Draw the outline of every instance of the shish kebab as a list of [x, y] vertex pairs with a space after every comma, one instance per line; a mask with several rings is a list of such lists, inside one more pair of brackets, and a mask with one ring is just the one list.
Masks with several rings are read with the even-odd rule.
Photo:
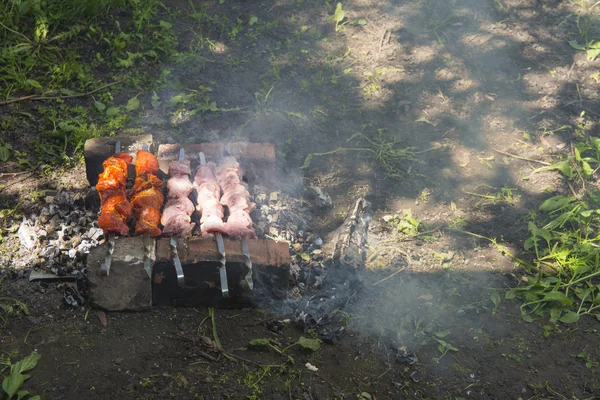
[[228, 215], [226, 223], [224, 225], [224, 233], [231, 237], [241, 238], [242, 251], [245, 257], [245, 265], [249, 269], [244, 279], [241, 283], [247, 290], [253, 290], [252, 269], [252, 262], [250, 256], [247, 239], [257, 237], [252, 227], [252, 220], [249, 213], [256, 205], [250, 201], [250, 195], [245, 184], [242, 179], [243, 175], [240, 165], [234, 157], [228, 156], [217, 166], [216, 177], [222, 192], [220, 203], [228, 208]]
[[221, 265], [219, 269], [222, 297], [229, 298], [229, 292], [226, 265], [226, 257], [225, 248], [222, 235], [224, 231], [224, 224], [222, 219], [224, 216], [224, 209], [219, 201], [220, 195], [220, 187], [217, 182], [215, 175], [215, 163], [211, 162], [207, 164], [204, 153], [200, 152], [199, 155], [200, 165], [194, 178], [194, 183], [197, 193], [197, 204], [196, 208], [201, 215], [200, 225], [201, 233], [201, 237], [208, 237], [214, 234], [216, 241]]
[[170, 245], [172, 253], [172, 257], [176, 272], [178, 285], [181, 287], [185, 287], [185, 278], [182, 265], [177, 252], [178, 237], [185, 239], [190, 236], [195, 225], [191, 220], [191, 215], [194, 210], [193, 202], [188, 198], [193, 189], [189, 176], [191, 174], [190, 161], [185, 159], [185, 152], [183, 146], [179, 153], [179, 159], [169, 164], [169, 175], [170, 179], [167, 182], [168, 196], [168, 200], [165, 206], [161, 220], [163, 227], [163, 233], [166, 235], [172, 235], [170, 239]]
[[161, 210], [164, 199], [161, 189], [164, 182], [157, 177], [159, 166], [158, 159], [152, 154], [148, 152], [148, 145], [144, 143], [141, 150], [138, 151], [136, 157], [136, 177], [134, 185], [130, 191], [130, 200], [137, 220], [135, 230], [134, 236], [143, 234], [145, 254], [144, 261], [144, 268], [149, 277], [152, 278], [151, 264], [154, 257], [154, 253], [153, 244], [150, 238], [160, 236], [162, 232], [158, 226], [161, 219]]
[[104, 161], [103, 164], [104, 170], [99, 176], [96, 186], [101, 202], [101, 209], [98, 221], [99, 227], [108, 235], [108, 248], [105, 260], [100, 267], [101, 275], [107, 276], [109, 275], [115, 244], [115, 233], [124, 236], [129, 236], [129, 228], [127, 224], [132, 215], [132, 205], [127, 201], [126, 188], [128, 173], [128, 166], [132, 161], [132, 157], [125, 153], [121, 153], [121, 143], [117, 140], [115, 144], [115, 154]]

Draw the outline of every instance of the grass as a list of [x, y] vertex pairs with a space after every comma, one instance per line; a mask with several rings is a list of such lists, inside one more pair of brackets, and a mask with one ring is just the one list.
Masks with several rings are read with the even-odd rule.
[[[69, 166], [80, 159], [83, 143], [89, 138], [111, 135], [122, 129], [141, 109], [138, 97], [141, 89], [152, 88], [155, 80], [149, 78], [157, 63], [176, 55], [177, 41], [168, 11], [159, 0], [94, 0], [85, 2], [50, 0], [45, 2], [27, 1], [3, 2], [0, 6], [0, 92], [0, 98], [11, 104], [13, 113], [2, 116], [3, 139], [8, 142], [0, 143], [0, 162], [17, 161], [24, 169], [41, 164], [60, 164]], [[133, 86], [137, 90], [128, 101], [121, 103], [114, 100], [117, 92], [130, 91]], [[125, 24], [110, 18], [116, 7], [131, 16]], [[39, 134], [14, 140], [22, 129], [35, 130]], [[6, 149], [6, 144], [11, 142], [14, 148]], [[70, 100], [77, 97], [76, 103]]]

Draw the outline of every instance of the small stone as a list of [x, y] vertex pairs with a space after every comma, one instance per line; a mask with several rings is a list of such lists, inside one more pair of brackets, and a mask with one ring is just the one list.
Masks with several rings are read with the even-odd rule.
[[57, 201], [60, 207], [70, 207], [73, 203], [72, 197], [68, 191], [64, 190], [63, 190], [58, 193], [57, 197]]
[[114, 360], [114, 364], [116, 365], [120, 365], [123, 361], [123, 358], [117, 358]]
[[387, 215], [383, 216], [383, 218], [384, 222], [388, 223], [389, 221], [393, 219], [393, 216], [391, 215]]
[[53, 204], [51, 204], [48, 208], [48, 212], [50, 216], [54, 216], [59, 213], [59, 208], [57, 205]]
[[320, 247], [324, 244], [322, 243], [324, 243], [322, 238], [318, 237], [316, 237], [313, 243], [314, 243], [315, 246]]
[[40, 254], [43, 258], [49, 259], [53, 258], [57, 256], [59, 252], [59, 250], [56, 246], [51, 244], [52, 245], [47, 246]]
[[270, 201], [272, 202], [276, 202], [278, 199], [278, 192], [271, 192], [269, 196]]
[[207, 383], [211, 383], [215, 381], [214, 380], [212, 377], [208, 376], [205, 378], [205, 382]]
[[265, 203], [267, 198], [267, 195], [264, 193], [259, 193], [261, 194], [257, 194], [254, 198], [257, 203]]

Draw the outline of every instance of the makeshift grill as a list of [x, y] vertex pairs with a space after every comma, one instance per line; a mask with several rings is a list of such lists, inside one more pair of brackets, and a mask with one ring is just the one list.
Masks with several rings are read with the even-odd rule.
[[[125, 222], [136, 228], [132, 238], [122, 227], [118, 232], [104, 229], [109, 235], [105, 245], [94, 248], [88, 257], [88, 273], [92, 300], [99, 306], [106, 309], [143, 309], [155, 304], [188, 305], [210, 304], [231, 306], [247, 304], [251, 300], [257, 274], [281, 274], [290, 261], [289, 244], [262, 238], [255, 238], [250, 212], [253, 206], [248, 189], [254, 182], [268, 187], [273, 181], [275, 158], [274, 145], [266, 143], [208, 143], [185, 145], [162, 145], [157, 148], [156, 168], [145, 171], [138, 161], [143, 156], [147, 160], [155, 157], [148, 150], [152, 140], [145, 135], [141, 142], [129, 137], [114, 139], [94, 139], [85, 144], [87, 178], [97, 189], [103, 185], [102, 172], [95, 176], [101, 164], [114, 153], [124, 152], [136, 155], [135, 166], [135, 182], [129, 194], [133, 208], [133, 218], [122, 217]], [[162, 187], [165, 180], [168, 191], [144, 193], [149, 197], [138, 197], [141, 190], [158, 190], [158, 181]], [[154, 207], [158, 200], [160, 204], [159, 218], [164, 228], [159, 235]], [[196, 209], [190, 213], [188, 195]], [[190, 175], [194, 182], [191, 190]], [[123, 142], [129, 144], [123, 150]], [[132, 177], [130, 172], [124, 179]]]

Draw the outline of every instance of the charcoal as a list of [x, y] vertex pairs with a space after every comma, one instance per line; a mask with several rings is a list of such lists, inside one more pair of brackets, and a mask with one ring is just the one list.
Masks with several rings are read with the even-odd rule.
[[394, 357], [394, 362], [400, 364], [405, 364], [410, 365], [415, 364], [418, 360], [417, 356], [409, 349], [405, 346], [399, 345], [396, 343], [392, 343], [391, 347], [396, 353]]
[[272, 320], [266, 322], [266, 327], [271, 331], [276, 333], [282, 331], [286, 324], [283, 320]]

